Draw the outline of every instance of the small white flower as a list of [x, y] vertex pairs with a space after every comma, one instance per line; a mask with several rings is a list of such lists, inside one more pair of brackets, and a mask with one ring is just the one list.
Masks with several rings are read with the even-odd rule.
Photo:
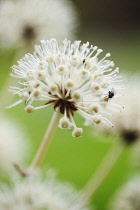
[[101, 122], [102, 118], [101, 115], [96, 115], [98, 114], [94, 115], [93, 120], [96, 124], [102, 123]]
[[[63, 129], [66, 128], [74, 127], [73, 136], [82, 136], [82, 129], [76, 127], [74, 120], [74, 113], [77, 112], [92, 124], [97, 124], [101, 123], [112, 125], [111, 122], [103, 115], [110, 113], [111, 110], [115, 109], [117, 105], [112, 103], [113, 99], [118, 97], [121, 87], [119, 84], [118, 67], [114, 71], [112, 68], [112, 61], [106, 60], [106, 59], [110, 54], [105, 55], [102, 59], [98, 61], [98, 55], [103, 51], [96, 47], [90, 46], [88, 42], [80, 46], [80, 41], [76, 41], [72, 43], [68, 40], [64, 40], [63, 47], [59, 48], [56, 39], [52, 39], [45, 41], [41, 41], [41, 46], [36, 46], [34, 55], [26, 54], [24, 58], [19, 61], [17, 67], [16, 65], [12, 67], [13, 71], [12, 76], [18, 78], [22, 87], [12, 87], [11, 90], [14, 94], [18, 94], [21, 99], [9, 107], [11, 107], [23, 102], [26, 106], [25, 110], [29, 113], [33, 111], [53, 105], [54, 109], [58, 108], [59, 112], [64, 115], [64, 119], [60, 120], [59, 127]], [[37, 107], [33, 106], [34, 101], [39, 101], [43, 104]], [[43, 77], [37, 76], [43, 72]], [[113, 90], [117, 91], [113, 96]], [[96, 70], [92, 68], [96, 65]]]
[[58, 66], [56, 70], [58, 73], [58, 74], [63, 75], [66, 73], [67, 69], [65, 65], [61, 65], [59, 66]]
[[57, 94], [58, 90], [58, 86], [55, 84], [50, 84], [49, 87], [51, 94], [53, 95]]
[[73, 89], [75, 84], [74, 80], [70, 79], [68, 79], [65, 83], [65, 88], [68, 90], [72, 90]]
[[21, 128], [19, 123], [8, 117], [3, 116], [5, 115], [0, 115], [0, 170], [10, 170], [10, 171], [15, 168], [13, 168], [13, 163], [18, 163], [20, 164], [24, 162], [22, 161], [25, 161], [27, 157], [27, 142], [25, 141], [27, 138], [25, 131], [23, 132], [22, 128]]
[[132, 180], [130, 181], [121, 188], [112, 202], [111, 207], [110, 209], [117, 210], [139, 210], [140, 208], [140, 176], [136, 177]]
[[70, 129], [72, 127], [72, 123], [70, 123], [69, 119], [65, 117], [62, 117], [59, 122], [59, 127], [62, 129]]
[[73, 90], [72, 99], [75, 101], [82, 101], [82, 97], [81, 99], [82, 96], [80, 92], [81, 91], [76, 91], [78, 90], [74, 91]]
[[75, 10], [72, 3], [73, 2], [62, 0], [19, 0], [15, 2], [14, 0], [5, 0], [0, 2], [0, 41], [1, 45], [15, 45], [23, 43], [30, 43], [38, 41], [45, 38], [48, 39], [54, 37], [62, 41], [66, 37], [72, 38], [77, 25], [76, 14]]
[[88, 70], [86, 69], [81, 69], [80, 71], [80, 75], [83, 79], [87, 80], [89, 78], [90, 74]]
[[99, 83], [93, 82], [92, 81], [90, 88], [93, 93], [94, 93], [99, 90], [100, 90], [100, 88]]
[[81, 128], [76, 128], [78, 127], [74, 128], [73, 133], [72, 131], [72, 136], [75, 137], [82, 137], [83, 129]]
[[43, 181], [40, 174], [34, 174], [31, 176], [25, 178], [27, 179], [21, 180], [17, 180], [12, 183], [12, 189], [9, 188], [5, 186], [1, 186], [0, 193], [0, 209], [3, 210], [88, 210], [88, 207], [77, 207], [81, 205], [80, 204], [77, 200], [79, 197], [80, 193], [77, 192], [70, 184], [66, 183], [62, 183], [58, 181], [54, 175], [54, 174], [48, 172], [48, 173], [45, 179]]
[[99, 112], [99, 106], [95, 104], [93, 104], [89, 106], [89, 110], [93, 113], [94, 113], [94, 114]]

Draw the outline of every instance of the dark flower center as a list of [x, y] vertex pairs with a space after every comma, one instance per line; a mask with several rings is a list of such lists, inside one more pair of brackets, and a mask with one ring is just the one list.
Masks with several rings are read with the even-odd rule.
[[[58, 106], [59, 107], [60, 113], [63, 114], [66, 112], [67, 117], [70, 118], [70, 114], [71, 115], [73, 116], [75, 111], [77, 111], [77, 109], [76, 105], [74, 101], [70, 101], [68, 100], [72, 99], [70, 94], [65, 98], [64, 96], [64, 99], [60, 98], [59, 99], [57, 95], [56, 98], [56, 100], [51, 100], [45, 104], [53, 103], [54, 104], [54, 108], [55, 110]], [[65, 93], [63, 94], [65, 95], [67, 94], [67, 90], [64, 90]], [[48, 93], [51, 95], [52, 95], [50, 92]], [[61, 90], [60, 91], [61, 93]]]
[[121, 132], [121, 136], [125, 144], [130, 145], [134, 143], [138, 140], [139, 136], [139, 132], [137, 130], [127, 129], [129, 130], [124, 130]]
[[35, 39], [36, 35], [35, 28], [32, 26], [26, 25], [23, 30], [23, 34], [22, 35], [24, 40], [27, 41], [33, 41], [31, 40]]
[[56, 101], [55, 102], [54, 108], [55, 110], [58, 106], [60, 110], [61, 115], [62, 114], [64, 114], [66, 110], [67, 117], [70, 118], [70, 115], [74, 115], [74, 111], [77, 111], [77, 108], [75, 104], [73, 103], [75, 102], [70, 102], [66, 100], [60, 99]]

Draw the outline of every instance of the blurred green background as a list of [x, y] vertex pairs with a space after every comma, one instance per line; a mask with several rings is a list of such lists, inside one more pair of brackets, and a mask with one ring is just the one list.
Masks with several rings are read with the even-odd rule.
[[[120, 69], [120, 72], [125, 73], [133, 74], [140, 71], [140, 24], [139, 3], [135, 1], [125, 0], [124, 1], [118, 0], [110, 1], [112, 0], [85, 0], [73, 0], [78, 11], [80, 24], [77, 35], [77, 39], [84, 41], [89, 41], [91, 44], [96, 45], [104, 50], [104, 53], [110, 52], [112, 56], [111, 58]], [[58, 128], [50, 147], [46, 158], [43, 164], [44, 171], [49, 166], [54, 168], [58, 171], [58, 175], [61, 180], [68, 181], [74, 185], [77, 189], [81, 189], [86, 183], [92, 174], [97, 168], [104, 157], [112, 146], [111, 141], [114, 137], [112, 136], [102, 135], [98, 136], [94, 134], [95, 132], [93, 128], [83, 126], [84, 120], [77, 115], [75, 117], [78, 127], [83, 127], [84, 131], [82, 138], [74, 138], [71, 136], [71, 132], [61, 130]], [[115, 166], [110, 174], [98, 190], [92, 200], [92, 205], [96, 207], [97, 210], [107, 210], [108, 203], [115, 191], [132, 176], [140, 172], [139, 168], [135, 168], [130, 162], [131, 149], [127, 149], [123, 154]], [[53, 113], [53, 109], [49, 108], [37, 111], [31, 114], [27, 114], [24, 110], [24, 105], [22, 104], [9, 110], [5, 110], [6, 114], [14, 118], [18, 118], [22, 125], [28, 133], [30, 138], [29, 144], [31, 149], [28, 161], [25, 165], [29, 165], [43, 137]], [[14, 51], [15, 50], [11, 49], [6, 51], [2, 50], [0, 52], [0, 88], [2, 88], [10, 71], [10, 67], [13, 63]]]

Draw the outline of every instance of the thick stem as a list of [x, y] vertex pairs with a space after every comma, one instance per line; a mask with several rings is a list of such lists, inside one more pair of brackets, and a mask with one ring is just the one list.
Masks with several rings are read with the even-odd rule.
[[37, 167], [39, 167], [45, 156], [48, 149], [49, 145], [51, 141], [55, 131], [57, 127], [59, 122], [60, 116], [61, 115], [59, 111], [54, 111], [54, 113], [50, 123], [48, 127], [44, 137], [40, 146], [33, 160], [29, 170], [31, 170]]
[[93, 175], [85, 187], [84, 186], [83, 192], [82, 203], [83, 205], [87, 203], [89, 203], [88, 202], [92, 195], [93, 196], [96, 191], [100, 186], [107, 176], [112, 169], [114, 165], [117, 161], [124, 150], [125, 146], [120, 144], [118, 145], [113, 147], [102, 162], [97, 170]]

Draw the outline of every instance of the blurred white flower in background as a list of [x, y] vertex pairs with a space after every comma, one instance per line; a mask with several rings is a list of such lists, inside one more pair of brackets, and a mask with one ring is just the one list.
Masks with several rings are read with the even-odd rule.
[[139, 176], [134, 178], [122, 187], [118, 192], [115, 197], [112, 201], [110, 206], [110, 210], [139, 210], [140, 208], [140, 178]]
[[[34, 55], [26, 54], [24, 58], [18, 61], [18, 65], [12, 66], [13, 72], [11, 76], [15, 77], [22, 86], [20, 87], [11, 87], [11, 93], [19, 95], [20, 99], [12, 105], [9, 108], [20, 103], [25, 103], [27, 112], [31, 113], [36, 110], [48, 107], [52, 105], [54, 109], [58, 108], [60, 112], [64, 116], [60, 119], [59, 126], [62, 129], [67, 129], [74, 128], [72, 135], [74, 137], [82, 137], [82, 128], [78, 128], [75, 123], [73, 118], [75, 111], [91, 124], [97, 124], [104, 123], [112, 126], [111, 122], [103, 115], [111, 113], [109, 111], [120, 108], [116, 104], [112, 103], [113, 99], [119, 97], [119, 93], [121, 89], [120, 80], [119, 76], [117, 75], [119, 71], [118, 68], [113, 69], [114, 63], [107, 59], [110, 55], [108, 52], [101, 60], [98, 60], [98, 56], [103, 51], [96, 46], [90, 46], [88, 42], [81, 45], [81, 41], [76, 41], [73, 43], [66, 39], [63, 42], [63, 46], [59, 47], [57, 42], [54, 38], [46, 41], [41, 41], [41, 46], [36, 46]], [[41, 106], [36, 107], [32, 106], [34, 101], [42, 101]]]
[[84, 207], [82, 208], [78, 207], [77, 199], [79, 196], [79, 194], [70, 184], [66, 183], [59, 182], [56, 178], [53, 173], [49, 171], [46, 176], [45, 179], [42, 179], [41, 174], [37, 173], [29, 176], [24, 179], [20, 180], [15, 180], [12, 184], [11, 188], [9, 188], [5, 186], [1, 186], [0, 193], [0, 209], [5, 210], [88, 210], [88, 208]]
[[71, 1], [65, 0], [4, 0], [0, 2], [0, 44], [9, 46], [10, 45], [15, 45], [16, 47], [22, 43], [30, 44], [35, 41], [40, 41], [41, 39], [56, 38], [60, 41], [67, 37], [72, 38], [74, 34], [77, 24], [76, 12]]
[[[115, 134], [119, 135], [124, 142], [125, 143], [129, 145], [130, 144], [134, 143], [139, 139], [140, 135], [140, 103], [139, 92], [140, 86], [139, 79], [140, 75], [136, 75], [130, 76], [123, 75], [124, 85], [124, 89], [122, 90], [122, 94], [121, 101], [118, 100], [114, 98], [114, 102], [116, 102], [123, 107], [122, 111], [118, 113], [118, 111], [116, 112], [110, 112], [112, 115], [111, 119], [114, 126], [112, 129], [102, 128], [102, 132], [106, 133]], [[99, 130], [101, 128], [100, 126]]]
[[0, 114], [0, 170], [4, 170], [5, 171], [10, 170], [10, 174], [12, 171], [12, 169], [15, 170], [13, 166], [13, 163], [18, 163], [18, 164], [22, 163], [26, 161], [28, 156], [27, 153], [27, 136], [25, 132], [18, 122], [15, 120], [5, 116], [5, 115]]

